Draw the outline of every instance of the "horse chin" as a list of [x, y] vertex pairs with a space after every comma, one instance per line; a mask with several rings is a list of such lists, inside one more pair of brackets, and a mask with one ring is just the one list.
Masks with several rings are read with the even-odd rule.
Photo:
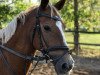
[[72, 70], [64, 72], [63, 73], [59, 71], [56, 71], [56, 74], [59, 75], [70, 75], [70, 74]]
[[57, 73], [57, 75], [70, 75], [70, 72], [68, 72], [64, 74], [65, 73], [61, 74], [63, 73]]

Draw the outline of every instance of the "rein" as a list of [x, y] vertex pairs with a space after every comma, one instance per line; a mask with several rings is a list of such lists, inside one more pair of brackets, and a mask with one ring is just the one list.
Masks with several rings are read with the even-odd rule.
[[[69, 48], [66, 46], [58, 46], [48, 47], [48, 44], [46, 42], [42, 33], [40, 22], [39, 18], [42, 17], [46, 17], [54, 20], [55, 21], [60, 21], [60, 18], [59, 18], [55, 16], [51, 16], [47, 14], [41, 13], [39, 11], [38, 9], [36, 17], [36, 24], [34, 29], [33, 32], [31, 41], [33, 42], [34, 41], [34, 37], [37, 31], [39, 40], [40, 50], [38, 51], [42, 52], [43, 56], [35, 56], [37, 55], [34, 56], [30, 55], [30, 56], [22, 54], [18, 52], [17, 53], [17, 49], [16, 51], [13, 49], [7, 47], [3, 45], [0, 45], [0, 55], [1, 53], [2, 57], [4, 57], [4, 56], [2, 52], [2, 49], [4, 49], [4, 50], [13, 54], [27, 61], [37, 61], [36, 65], [34, 67], [29, 73], [31, 75], [31, 74], [37, 65], [39, 61], [47, 60], [46, 61], [46, 62], [51, 59], [50, 54], [49, 56], [49, 52], [53, 51], [62, 50], [66, 51], [64, 54], [64, 55], [60, 56], [61, 57], [54, 60], [54, 61], [58, 62], [57, 61], [67, 53], [71, 53], [69, 52]], [[5, 58], [3, 58], [5, 60], [3, 61], [7, 63], [6, 64], [10, 69], [12, 71], [12, 75], [17, 75], [13, 72], [15, 72], [12, 68], [10, 64], [9, 64]], [[44, 47], [43, 42], [43, 40], [47, 48], [45, 49], [46, 48], [42, 48]], [[26, 63], [25, 65], [25, 69], [26, 69]], [[26, 71], [25, 71], [25, 75], [26, 75]]]

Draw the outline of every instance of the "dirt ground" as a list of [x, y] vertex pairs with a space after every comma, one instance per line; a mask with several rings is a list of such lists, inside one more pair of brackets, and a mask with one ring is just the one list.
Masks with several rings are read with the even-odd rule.
[[[98, 57], [91, 57], [93, 58], [87, 57], [76, 56], [74, 55], [73, 57], [75, 61], [75, 65], [72, 72], [71, 71], [71, 75], [100, 75], [100, 57], [96, 58]], [[44, 64], [44, 62], [43, 62], [39, 63], [39, 65], [34, 69], [36, 70], [34, 70], [32, 75], [56, 75], [53, 65], [50, 63], [47, 65], [48, 64]]]
[[92, 58], [80, 57], [74, 56], [75, 62], [76, 60], [75, 66], [73, 70], [73, 73], [70, 75], [100, 75], [100, 58]]

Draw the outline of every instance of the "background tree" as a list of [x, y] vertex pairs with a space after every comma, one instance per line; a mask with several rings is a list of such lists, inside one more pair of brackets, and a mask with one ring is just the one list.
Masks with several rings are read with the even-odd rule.
[[78, 8], [78, 0], [74, 0], [74, 32], [75, 30], [74, 37], [74, 50], [76, 50], [76, 53], [79, 54], [79, 48], [80, 50], [79, 41], [79, 22], [77, 21], [79, 21]]
[[[65, 5], [63, 9], [61, 11], [61, 15], [63, 18], [64, 22], [66, 25], [66, 30], [73, 30], [75, 31], [73, 35], [74, 36], [73, 41], [74, 39], [74, 49], [76, 50], [76, 54], [78, 52], [79, 48], [80, 48], [78, 42], [79, 44], [79, 35], [78, 31], [93, 31], [91, 32], [96, 31], [96, 32], [100, 31], [100, 26], [98, 29], [98, 25], [100, 25], [100, 8], [99, 10], [100, 6], [100, 1], [98, 0], [67, 0]], [[56, 3], [57, 0], [55, 0]]]

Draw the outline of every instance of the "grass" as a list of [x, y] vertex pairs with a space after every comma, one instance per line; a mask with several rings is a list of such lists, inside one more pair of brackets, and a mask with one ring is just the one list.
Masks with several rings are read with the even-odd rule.
[[80, 42], [87, 43], [89, 43], [100, 44], [100, 34], [80, 34]]
[[[80, 43], [87, 43], [96, 44], [100, 44], [100, 34], [86, 34], [80, 33], [80, 38], [79, 39]], [[81, 45], [81, 48], [84, 49], [98, 50], [100, 50], [100, 46], [93, 46], [87, 45], [89, 46], [83, 45]], [[69, 32], [65, 33], [65, 35], [67, 42], [73, 42], [73, 33], [67, 33]], [[74, 45], [69, 44], [69, 46], [73, 46]]]
[[[80, 54], [79, 55], [83, 57], [97, 58], [99, 58], [100, 60], [100, 46], [96, 46], [86, 45], [80, 45], [81, 47]], [[81, 32], [79, 40], [81, 44], [82, 43], [87, 43], [96, 44], [100, 44], [100, 34], [82, 34]], [[71, 33], [65, 33], [65, 35], [67, 42], [73, 42], [73, 34]], [[70, 48], [73, 48], [73, 44], [68, 44]]]

